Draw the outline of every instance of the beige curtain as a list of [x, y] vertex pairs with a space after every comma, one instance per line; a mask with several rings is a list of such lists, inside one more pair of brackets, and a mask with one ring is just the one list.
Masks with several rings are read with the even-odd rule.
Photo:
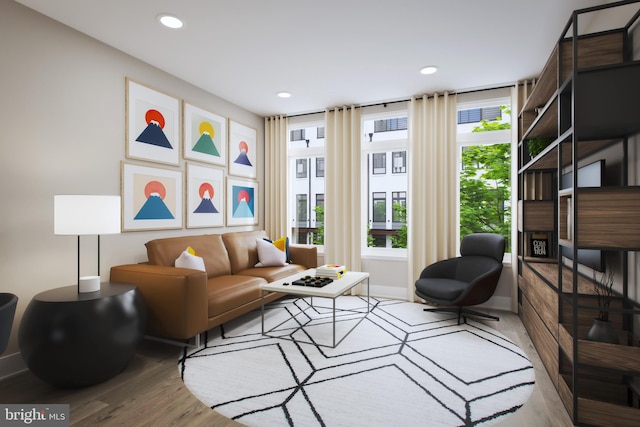
[[287, 181], [288, 177], [287, 166], [287, 132], [288, 120], [286, 116], [265, 117], [265, 176], [264, 183], [265, 229], [268, 235], [274, 239], [284, 236], [288, 236], [287, 223]]
[[436, 93], [432, 96], [412, 97], [409, 106], [408, 177], [407, 220], [409, 228], [408, 245], [408, 270], [407, 299], [413, 302], [415, 298], [414, 284], [423, 268], [436, 261], [456, 255], [457, 225], [457, 175], [456, 158], [456, 96], [446, 92], [442, 96]]
[[325, 115], [325, 218], [324, 255], [326, 263], [345, 265], [349, 271], [357, 271], [361, 270], [361, 214], [360, 201], [361, 179], [360, 163], [361, 155], [360, 140], [361, 128], [360, 109], [355, 106], [326, 110]]

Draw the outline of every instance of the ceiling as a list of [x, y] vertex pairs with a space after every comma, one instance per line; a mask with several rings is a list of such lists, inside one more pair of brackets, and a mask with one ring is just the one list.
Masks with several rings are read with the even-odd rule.
[[[505, 85], [538, 75], [573, 10], [609, 2], [605, 0], [334, 0], [313, 1], [293, 0], [246, 0], [238, 1], [206, 0], [15, 0], [24, 5], [261, 116], [312, 112], [339, 105], [363, 105], [409, 98], [413, 95], [448, 90], [465, 91]], [[172, 13], [186, 22], [184, 28], [173, 30], [161, 26], [156, 19], [160, 13]], [[427, 65], [437, 65], [439, 69], [435, 75], [421, 75], [418, 70]], [[275, 96], [281, 90], [293, 95], [286, 100]]]

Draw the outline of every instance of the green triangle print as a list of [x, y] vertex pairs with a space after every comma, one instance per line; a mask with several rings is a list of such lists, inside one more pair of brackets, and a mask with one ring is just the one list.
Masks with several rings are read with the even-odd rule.
[[221, 157], [213, 142], [212, 138], [207, 133], [203, 133], [192, 149], [193, 151], [211, 155], [214, 156]]

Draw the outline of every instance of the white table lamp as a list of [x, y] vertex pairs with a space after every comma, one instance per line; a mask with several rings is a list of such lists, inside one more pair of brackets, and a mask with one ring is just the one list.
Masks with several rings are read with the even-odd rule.
[[[77, 235], [78, 258], [77, 265], [78, 293], [93, 292], [100, 290], [100, 234], [119, 234], [121, 229], [120, 196], [80, 195], [54, 195], [54, 235]], [[98, 251], [97, 276], [90, 276], [80, 277], [80, 235], [98, 235]]]

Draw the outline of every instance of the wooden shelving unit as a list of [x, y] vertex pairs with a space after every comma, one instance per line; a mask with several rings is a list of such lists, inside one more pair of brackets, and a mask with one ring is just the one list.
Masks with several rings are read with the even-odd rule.
[[[632, 42], [640, 40], [640, 0], [626, 0], [573, 12], [530, 95], [519, 110], [518, 195], [518, 299], [521, 318], [569, 414], [576, 425], [640, 425], [640, 346], [636, 337], [640, 334], [640, 285], [628, 279], [640, 275], [640, 266], [631, 263], [629, 254], [640, 250], [640, 182], [629, 186], [630, 168], [638, 168], [640, 132], [640, 55]], [[594, 318], [602, 311], [606, 311], [619, 339], [619, 345], [591, 341], [586, 338]], [[612, 273], [614, 280], [614, 295], [608, 307], [602, 307], [595, 284], [601, 271]], [[532, 255], [532, 238], [547, 235], [551, 246], [547, 257]], [[545, 137], [549, 145], [532, 158], [528, 150], [529, 140]], [[607, 23], [611, 27], [583, 33], [583, 22]], [[611, 16], [624, 17], [619, 25]], [[599, 13], [607, 17], [598, 22]], [[596, 172], [589, 165], [597, 163]]]

